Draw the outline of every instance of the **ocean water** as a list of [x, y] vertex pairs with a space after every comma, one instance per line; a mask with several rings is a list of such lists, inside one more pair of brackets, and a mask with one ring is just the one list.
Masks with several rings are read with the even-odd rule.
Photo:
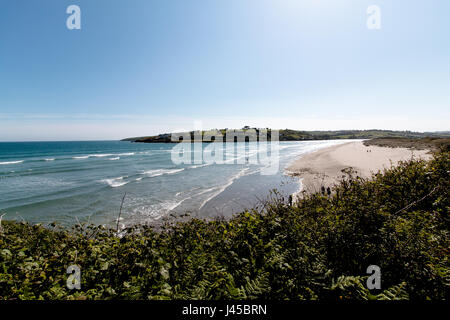
[[[124, 226], [139, 223], [154, 223], [167, 216], [187, 213], [197, 217], [228, 217], [236, 212], [260, 205], [269, 195], [271, 190], [276, 189], [285, 196], [299, 190], [300, 181], [285, 174], [285, 167], [300, 155], [329, 146], [347, 142], [342, 140], [332, 141], [281, 142], [272, 146], [279, 161], [279, 169], [275, 174], [261, 175], [261, 169], [266, 165], [258, 163], [250, 163], [249, 156], [256, 155], [261, 152], [258, 143], [236, 143], [234, 153], [223, 144], [218, 144], [227, 160], [223, 164], [202, 162], [177, 164], [172, 160], [174, 144], [147, 144], [116, 141], [70, 142], [22, 142], [0, 143], [0, 214], [6, 214], [3, 219], [13, 219], [45, 224], [56, 221], [64, 225], [72, 225], [78, 222], [111, 225], [116, 223], [122, 198], [126, 192], [120, 224]], [[191, 150], [192, 155], [196, 152], [203, 154], [201, 150]], [[208, 143], [199, 148], [206, 148]]]

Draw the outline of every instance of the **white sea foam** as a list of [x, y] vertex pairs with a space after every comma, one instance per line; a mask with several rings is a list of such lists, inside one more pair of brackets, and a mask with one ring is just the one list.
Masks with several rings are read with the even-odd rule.
[[75, 159], [87, 159], [92, 157], [99, 158], [113, 156], [116, 154], [88, 154], [90, 155], [76, 156], [72, 158]]
[[204, 194], [212, 191], [217, 190], [222, 188], [222, 186], [217, 186], [219, 187], [215, 186], [217, 187], [212, 187], [199, 192], [196, 194], [199, 195]]
[[88, 156], [91, 157], [95, 157], [99, 158], [103, 157], [114, 156], [114, 154], [92, 154]]
[[[216, 197], [224, 191], [236, 180], [245, 175], [249, 169], [248, 167], [241, 170], [235, 175], [230, 178], [227, 183], [222, 186], [209, 189], [211, 190], [218, 189], [218, 191], [213, 193], [212, 195], [202, 202], [201, 207], [200, 205], [199, 210], [203, 208], [203, 206], [211, 200]], [[205, 192], [208, 191], [210, 190], [205, 190]]]
[[[158, 206], [160, 206], [160, 209], [155, 211], [161, 214], [161, 210], [164, 212], [170, 212], [174, 210], [179, 206], [185, 201], [192, 198], [192, 196], [188, 196], [178, 201], [170, 200], [159, 203]], [[161, 217], [158, 217], [154, 219], [156, 220], [160, 218]]]
[[213, 163], [206, 163], [208, 164], [196, 165], [190, 166], [189, 169], [192, 169], [199, 168], [211, 165]]
[[176, 202], [172, 201], [168, 201], [161, 204], [162, 208], [167, 211], [172, 211], [180, 205], [186, 200], [190, 199], [191, 198], [190, 196]]
[[123, 181], [124, 177], [117, 177], [119, 178], [107, 179], [101, 180], [101, 182], [107, 183], [109, 186], [113, 188], [120, 187], [129, 183], [129, 181]]
[[0, 165], [4, 165], [17, 164], [22, 163], [25, 161], [23, 160], [19, 160], [21, 161], [16, 161], [4, 162], [0, 162]]
[[120, 157], [115, 157], [113, 158], [108, 159], [112, 161], [116, 160], [120, 160]]
[[156, 169], [147, 171], [142, 174], [146, 175], [148, 177], [155, 177], [167, 174], [169, 175], [174, 174], [180, 172], [184, 170], [184, 168], [180, 168], [182, 169]]
[[48, 162], [50, 161], [54, 161], [56, 159], [54, 158], [49, 158], [47, 159], [44, 160]]

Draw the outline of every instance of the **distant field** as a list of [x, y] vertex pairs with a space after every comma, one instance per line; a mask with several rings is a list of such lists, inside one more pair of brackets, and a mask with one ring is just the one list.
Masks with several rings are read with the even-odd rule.
[[450, 150], [450, 138], [439, 138], [428, 137], [424, 138], [376, 138], [369, 140], [363, 142], [367, 146], [376, 145], [374, 146], [390, 147], [394, 148], [398, 147], [415, 149], [420, 150], [429, 149], [435, 151], [442, 149], [446, 150], [446, 151]]

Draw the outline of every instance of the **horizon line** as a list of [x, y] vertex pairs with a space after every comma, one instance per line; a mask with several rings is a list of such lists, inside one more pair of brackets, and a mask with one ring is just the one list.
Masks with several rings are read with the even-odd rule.
[[[144, 135], [129, 137], [113, 139], [80, 139], [56, 140], [52, 139], [46, 140], [47, 139], [13, 140], [0, 140], [0, 143], [16, 143], [39, 142], [91, 142], [114, 141], [122, 141], [126, 139], [149, 137], [157, 136], [163, 134], [170, 134], [176, 132], [172, 132], [168, 133], [164, 133]], [[407, 132], [425, 134], [429, 133], [433, 134], [446, 133], [450, 133], [450, 130], [423, 131], [405, 130], [383, 129], [348, 129], [326, 130], [309, 130], [291, 129], [287, 128], [283, 129], [277, 129], [267, 128], [273, 130], [288, 130], [308, 132], [328, 132], [351, 131], [380, 131], [403, 132]], [[228, 129], [235, 130], [242, 130], [243, 128], [238, 129], [234, 128], [223, 128], [221, 129], [216, 128], [212, 129], [202, 129], [202, 131], [215, 130], [215, 129], [220, 130]], [[188, 132], [199, 131], [197, 130], [190, 130], [188, 131], [177, 131], [177, 133], [182, 132]], [[262, 128], [256, 127], [252, 127], [249, 129], [260, 129]]]

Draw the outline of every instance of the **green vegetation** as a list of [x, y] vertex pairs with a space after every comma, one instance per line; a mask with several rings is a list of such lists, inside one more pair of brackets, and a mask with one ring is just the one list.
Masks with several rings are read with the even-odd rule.
[[[411, 160], [366, 180], [355, 176], [348, 170], [344, 171], [342, 181], [330, 196], [319, 194], [306, 195], [297, 203], [291, 204], [276, 193], [263, 211], [249, 211], [238, 214], [233, 219], [207, 221], [192, 219], [188, 221], [167, 223], [159, 231], [145, 225], [128, 229], [126, 235], [120, 238], [116, 236], [114, 231], [92, 226], [78, 226], [71, 230], [66, 230], [54, 225], [46, 227], [4, 220], [0, 234], [0, 299], [7, 299], [298, 299], [322, 299], [329, 300], [352, 299], [387, 299], [440, 300], [449, 298], [450, 286], [449, 245], [449, 152], [440, 152], [431, 161]], [[377, 265], [381, 267], [382, 290], [366, 290], [366, 270], [369, 265]], [[67, 267], [74, 264], [81, 268], [81, 290], [66, 289]]]
[[[376, 130], [351, 130], [329, 131], [302, 131], [286, 129], [279, 130], [279, 141], [292, 141], [315, 140], [348, 139], [362, 139], [385, 138], [412, 138], [410, 139], [429, 137], [450, 137], [450, 132], [425, 132], [425, 133], [406, 131]], [[150, 143], [165, 143], [182, 142], [180, 141], [171, 141], [171, 134], [166, 133], [154, 136], [139, 137], [123, 139], [123, 141]], [[215, 132], [219, 132], [223, 136], [223, 140], [226, 141], [226, 132], [228, 129], [216, 129], [214, 130], [202, 131], [202, 135], [206, 134], [212, 134]], [[248, 126], [234, 131], [241, 132], [243, 133], [250, 129], [255, 129], [257, 133], [261, 130], [268, 130], [269, 140], [271, 136], [271, 129], [250, 128]], [[189, 132], [192, 142], [194, 139], [194, 131]]]
[[396, 147], [415, 149], [420, 150], [428, 150], [437, 151], [441, 150], [450, 151], [450, 138], [425, 137], [427, 138], [377, 138], [369, 140], [363, 141], [366, 146], [376, 145], [374, 146], [389, 147], [395, 148]]

